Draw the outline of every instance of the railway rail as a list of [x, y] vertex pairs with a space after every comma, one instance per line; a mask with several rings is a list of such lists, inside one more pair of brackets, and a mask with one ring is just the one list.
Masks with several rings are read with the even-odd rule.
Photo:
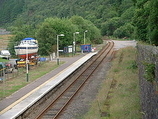
[[64, 89], [65, 90], [61, 92], [49, 105], [44, 108], [36, 118], [37, 119], [55, 119], [59, 117], [62, 112], [66, 107], [71, 102], [74, 97], [84, 85], [86, 81], [90, 78], [93, 73], [102, 62], [104, 59], [109, 60], [109, 56], [110, 58], [113, 52], [113, 48], [114, 44], [111, 40], [110, 42], [108, 42], [106, 46], [95, 56], [94, 57], [91, 61], [92, 62], [87, 63], [86, 68], [83, 69], [81, 73], [76, 76], [74, 76], [75, 79]]

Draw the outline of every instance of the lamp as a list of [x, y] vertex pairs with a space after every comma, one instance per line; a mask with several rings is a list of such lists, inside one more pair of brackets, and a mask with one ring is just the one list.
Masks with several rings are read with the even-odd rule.
[[58, 35], [57, 36], [57, 63], [59, 66], [59, 36], [64, 36], [64, 34], [60, 34]]
[[87, 30], [85, 30], [84, 33], [84, 45], [85, 43], [85, 33], [89, 31]]

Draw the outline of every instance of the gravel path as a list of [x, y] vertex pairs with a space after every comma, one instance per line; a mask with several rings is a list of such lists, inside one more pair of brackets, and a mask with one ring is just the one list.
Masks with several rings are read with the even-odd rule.
[[[104, 81], [107, 74], [108, 69], [109, 71], [110, 65], [112, 63], [108, 62], [103, 62], [101, 66], [94, 74], [91, 78], [82, 89], [80, 93], [75, 97], [73, 102], [68, 106], [64, 113], [60, 117], [60, 119], [81, 119], [81, 117], [87, 113], [91, 105], [91, 103], [95, 98], [102, 83]], [[114, 50], [120, 50], [118, 49], [123, 48], [129, 46], [135, 47], [136, 46], [136, 42], [134, 41], [114, 41], [115, 45], [114, 46]]]

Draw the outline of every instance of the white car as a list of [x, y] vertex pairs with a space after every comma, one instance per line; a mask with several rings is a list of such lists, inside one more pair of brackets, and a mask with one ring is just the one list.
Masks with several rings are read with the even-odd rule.
[[9, 51], [10, 50], [1, 50], [0, 53], [0, 57], [4, 58], [9, 59], [11, 55]]

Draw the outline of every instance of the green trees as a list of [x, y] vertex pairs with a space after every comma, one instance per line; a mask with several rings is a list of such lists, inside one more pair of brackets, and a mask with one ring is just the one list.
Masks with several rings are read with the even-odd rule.
[[83, 19], [83, 17], [79, 16], [72, 16], [70, 19], [71, 22], [75, 25], [76, 25], [78, 29], [77, 29], [80, 33], [79, 37], [78, 35], [78, 41], [76, 42], [83, 44], [83, 35], [86, 29], [88, 32], [86, 34], [87, 38], [86, 36], [86, 41], [89, 41], [86, 43], [102, 43], [100, 30], [94, 25], [91, 21]]
[[0, 26], [14, 21], [17, 16], [18, 15], [22, 13], [23, 11], [23, 7], [25, 2], [23, 1], [25, 0], [15, 0], [17, 1], [13, 0], [5, 1], [7, 0], [1, 0], [0, 3]]
[[132, 19], [134, 15], [135, 9], [134, 5], [133, 7], [133, 2], [128, 0], [115, 0], [112, 2], [111, 0], [110, 5], [107, 6], [108, 9], [105, 10], [107, 10], [106, 21], [102, 23], [101, 27], [102, 33], [102, 35], [113, 36], [114, 36], [118, 38], [125, 38], [123, 37], [133, 38], [134, 34], [135, 33], [131, 31], [134, 30], [132, 23]]
[[133, 25], [129, 23], [126, 24], [120, 27], [115, 30], [113, 35], [116, 37], [121, 38], [133, 38], [135, 37], [131, 35], [134, 35], [134, 30], [135, 30]]
[[112, 18], [107, 20], [102, 26], [102, 33], [103, 35], [112, 36], [115, 30], [119, 27], [120, 27], [120, 24], [119, 17], [114, 17]]
[[87, 43], [92, 43], [93, 41], [97, 42], [101, 42], [101, 36], [99, 31], [90, 21], [86, 20], [79, 16], [74, 16], [70, 19], [64, 18], [63, 19], [57, 18], [47, 18], [39, 27], [36, 33], [36, 38], [38, 39], [39, 43], [39, 53], [42, 55], [47, 55], [53, 52], [56, 52], [57, 36], [57, 35], [62, 34], [66, 35], [64, 37], [60, 37], [59, 44], [59, 49], [63, 49], [66, 46], [72, 45], [73, 43], [73, 33], [78, 32], [80, 33], [77, 36], [76, 43], [80, 43], [79, 44], [83, 43], [83, 32], [86, 30], [88, 30], [88, 32], [86, 36], [87, 41], [88, 39]]
[[60, 42], [59, 49], [62, 48], [62, 50], [64, 46], [72, 45], [73, 40], [72, 36], [73, 38], [73, 32], [75, 32], [77, 28], [76, 26], [71, 23], [68, 19], [51, 18], [47, 18], [42, 24], [39, 28], [36, 34], [36, 38], [38, 39], [39, 43], [39, 53], [41, 54], [45, 54], [47, 55], [53, 52], [55, 52], [56, 48], [53, 48], [57, 46], [56, 45], [57, 35], [62, 34], [66, 35], [65, 36], [60, 38], [59, 44]]
[[21, 22], [17, 23], [17, 27], [10, 27], [10, 29], [14, 35], [14, 36], [11, 41], [12, 41], [9, 45], [11, 53], [14, 54], [14, 44], [19, 41], [26, 37], [32, 37], [37, 39], [39, 44], [39, 54], [42, 55], [48, 55], [53, 52], [56, 52], [57, 36], [57, 35], [62, 34], [66, 35], [64, 37], [60, 37], [59, 44], [59, 49], [63, 49], [66, 46], [72, 45], [73, 43], [73, 35], [75, 32], [79, 32], [79, 33], [76, 37], [76, 43], [80, 45], [81, 44], [83, 44], [84, 34], [85, 30], [89, 31], [86, 34], [86, 43], [90, 44], [91, 43], [100, 43], [102, 42], [101, 37], [100, 30], [91, 22], [82, 18], [83, 17], [78, 16], [74, 16], [69, 19], [67, 18], [61, 18], [53, 17], [55, 18], [49, 17], [51, 18], [46, 18], [42, 23], [37, 25], [37, 27], [31, 26], [33, 25], [21, 25]]
[[[34, 29], [46, 19], [52, 17], [57, 17], [61, 19], [65, 18], [70, 19], [70, 21], [78, 27], [78, 30], [83, 33], [85, 29], [90, 31], [92, 25], [92, 29], [95, 30], [95, 35], [99, 35], [98, 27], [101, 31], [102, 35], [114, 36], [120, 38], [127, 37], [133, 39], [133, 38], [141, 40], [152, 43], [157, 45], [158, 23], [158, 17], [157, 19], [158, 13], [158, 0], [96, 0], [81, 0], [79, 1], [73, 0], [28, 0], [2, 0], [0, 2], [0, 27], [5, 24], [6, 26], [9, 25], [19, 26], [24, 24], [26, 25], [30, 25], [34, 27]], [[86, 40], [91, 42], [91, 39], [97, 39], [96, 41], [98, 42], [98, 36], [94, 36], [94, 33], [88, 32], [87, 34], [89, 39]], [[81, 22], [75, 23], [72, 21], [77, 19]], [[131, 32], [131, 30], [134, 26], [134, 32]], [[80, 34], [79, 39], [83, 38]], [[90, 24], [94, 24], [96, 27], [95, 29], [93, 25]], [[81, 18], [77, 17], [81, 15]]]
[[[24, 23], [22, 24], [27, 24], [35, 26], [44, 21], [44, 19], [51, 17], [66, 18], [70, 18], [75, 15], [80, 16], [81, 16], [85, 19], [89, 20], [99, 28], [105, 28], [100, 26], [104, 23], [110, 19], [113, 19], [113, 17], [120, 17], [122, 13], [132, 6], [132, 1], [126, 0], [85, 0], [87, 1], [83, 0], [78, 1], [74, 0], [65, 0], [67, 1], [59, 0], [50, 0], [52, 1], [46, 0], [17, 0], [13, 2], [12, 1], [14, 0], [10, 0], [3, 2], [5, 3], [8, 9], [1, 9], [0, 10], [1, 14], [3, 11], [4, 13], [1, 17], [0, 22], [0, 26], [2, 25], [1, 22], [2, 18], [6, 20], [3, 20], [7, 22], [7, 19], [4, 18], [5, 14], [7, 16], [10, 14], [5, 11], [10, 11], [11, 14], [15, 14], [13, 18], [10, 19], [13, 21], [18, 22], [20, 21]], [[9, 5], [16, 4], [12, 7]], [[15, 7], [16, 9], [11, 10], [11, 9]], [[0, 8], [2, 8], [1, 5], [0, 3]], [[17, 11], [17, 6], [19, 8]], [[105, 31], [105, 29], [102, 30]]]
[[136, 28], [136, 33], [137, 39], [142, 40], [151, 44], [153, 44], [158, 45], [158, 39], [157, 41], [158, 33], [158, 6], [157, 8], [158, 4], [158, 1], [156, 0], [143, 0], [141, 1], [137, 1], [136, 4], [136, 9], [134, 18], [133, 23]]
[[158, 45], [158, 1], [156, 0], [152, 0], [150, 4], [151, 9], [150, 10], [150, 14], [148, 22], [149, 21], [147, 28], [148, 33], [147, 38], [148, 36], [149, 42], [150, 40], [152, 44]]

